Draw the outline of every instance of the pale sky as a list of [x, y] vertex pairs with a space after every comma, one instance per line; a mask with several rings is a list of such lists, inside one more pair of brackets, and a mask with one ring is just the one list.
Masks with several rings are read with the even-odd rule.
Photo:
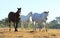
[[21, 15], [22, 14], [23, 15], [27, 15], [31, 10], [34, 14], [34, 12], [38, 13], [42, 13], [44, 11], [49, 11], [49, 14], [47, 22], [49, 22], [53, 20], [54, 19], [56, 19], [54, 18], [60, 16], [60, 0], [0, 0], [0, 20], [5, 18], [8, 17], [8, 13], [11, 11], [16, 12], [17, 10], [17, 8], [21, 7], [22, 9]]

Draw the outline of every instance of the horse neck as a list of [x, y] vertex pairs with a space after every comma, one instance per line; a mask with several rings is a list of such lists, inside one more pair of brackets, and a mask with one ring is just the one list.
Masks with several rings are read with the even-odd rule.
[[42, 12], [41, 16], [41, 20], [42, 19], [46, 18], [43, 16], [45, 16]]
[[16, 13], [17, 14], [21, 13], [20, 12], [19, 9]]
[[42, 19], [44, 19], [48, 16], [44, 16], [46, 15], [42, 13], [41, 16]]
[[27, 16], [28, 20], [30, 18], [30, 14], [28, 14]]

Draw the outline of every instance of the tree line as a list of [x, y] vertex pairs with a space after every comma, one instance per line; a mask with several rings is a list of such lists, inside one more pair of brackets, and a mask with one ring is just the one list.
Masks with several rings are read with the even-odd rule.
[[[51, 22], [47, 23], [47, 28], [54, 29], [60, 29], [60, 16], [58, 17], [57, 17], [53, 20]], [[8, 18], [6, 18], [1, 20], [0, 21], [0, 27], [8, 27]], [[20, 23], [21, 25], [20, 21], [18, 27], [21, 27]], [[30, 28], [32, 25], [33, 24], [30, 24]], [[27, 24], [24, 26], [27, 27]], [[13, 23], [12, 26], [13, 28]], [[42, 28], [42, 25], [41, 26]]]

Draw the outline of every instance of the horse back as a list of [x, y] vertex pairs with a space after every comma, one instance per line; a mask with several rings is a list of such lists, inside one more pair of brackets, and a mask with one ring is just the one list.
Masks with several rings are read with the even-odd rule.
[[8, 15], [8, 20], [15, 22], [20, 20], [20, 17], [19, 19], [20, 15], [19, 14], [12, 12], [11, 11]]
[[16, 14], [14, 12], [10, 12], [8, 15], [8, 20], [15, 21], [16, 17]]

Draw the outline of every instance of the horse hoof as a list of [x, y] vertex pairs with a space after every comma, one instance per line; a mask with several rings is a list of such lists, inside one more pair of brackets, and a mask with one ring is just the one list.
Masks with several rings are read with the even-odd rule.
[[18, 30], [13, 31], [16, 32], [18, 32]]
[[11, 29], [8, 30], [11, 31]]
[[30, 33], [33, 33], [35, 31], [30, 31]]
[[13, 32], [17, 32], [19, 31], [15, 31]]

